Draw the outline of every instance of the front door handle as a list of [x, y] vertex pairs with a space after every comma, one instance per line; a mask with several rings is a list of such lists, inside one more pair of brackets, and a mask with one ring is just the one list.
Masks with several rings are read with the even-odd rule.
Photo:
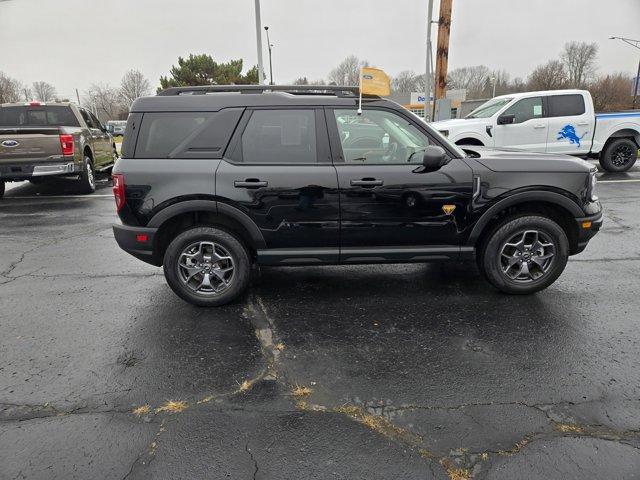
[[247, 189], [266, 187], [268, 186], [268, 182], [250, 178], [243, 181], [238, 180], [234, 181], [234, 187], [237, 188], [249, 188]]
[[537, 129], [541, 129], [546, 128], [546, 125], [542, 124], [538, 124], [534, 125], [534, 128]]
[[351, 179], [350, 184], [352, 186], [358, 186], [367, 187], [382, 186], [384, 182], [381, 180], [370, 178], [364, 178], [360, 180]]
[[579, 126], [588, 126], [589, 124], [589, 122], [580, 122], [576, 124]]

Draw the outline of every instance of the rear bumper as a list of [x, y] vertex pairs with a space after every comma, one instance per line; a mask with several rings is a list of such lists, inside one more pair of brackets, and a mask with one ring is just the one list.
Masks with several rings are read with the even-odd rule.
[[73, 161], [67, 161], [62, 163], [30, 164], [14, 164], [0, 165], [0, 179], [9, 181], [14, 180], [22, 180], [34, 177], [53, 176], [76, 174], [82, 171], [82, 165], [74, 163]]
[[135, 227], [123, 225], [113, 225], [113, 229], [115, 240], [122, 249], [133, 256], [147, 263], [157, 266], [161, 264], [154, 254], [154, 242], [157, 231], [156, 228]]

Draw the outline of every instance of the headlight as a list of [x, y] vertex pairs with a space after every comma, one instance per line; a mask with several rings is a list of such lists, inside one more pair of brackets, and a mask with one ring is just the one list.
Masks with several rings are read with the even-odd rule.
[[588, 192], [590, 200], [594, 202], [598, 200], [598, 196], [596, 194], [596, 189], [597, 183], [596, 172], [591, 172], [590, 175], [590, 179], [589, 192]]

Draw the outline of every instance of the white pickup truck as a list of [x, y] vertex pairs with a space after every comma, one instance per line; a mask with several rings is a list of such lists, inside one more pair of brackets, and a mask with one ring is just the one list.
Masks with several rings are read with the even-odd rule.
[[557, 90], [553, 91], [529, 92], [505, 95], [493, 98], [476, 109], [465, 118], [435, 122], [431, 125], [459, 145], [477, 145], [520, 149], [535, 152], [562, 153], [581, 157], [598, 158], [603, 169], [612, 172], [628, 171], [635, 164], [640, 146], [640, 111], [596, 114], [590, 92], [582, 90]]

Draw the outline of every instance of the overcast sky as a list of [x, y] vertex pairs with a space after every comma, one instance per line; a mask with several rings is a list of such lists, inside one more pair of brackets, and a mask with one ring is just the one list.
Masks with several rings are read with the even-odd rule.
[[[207, 52], [219, 61], [242, 57], [249, 66], [257, 63], [253, 0], [88, 0], [0, 0], [0, 70], [26, 83], [43, 80], [53, 83], [60, 94], [71, 97], [76, 87], [82, 92], [93, 82], [117, 84], [128, 69], [137, 68], [143, 72], [155, 87], [161, 74], [166, 74], [179, 55]], [[599, 60], [600, 72], [620, 71], [635, 73], [640, 55], [640, 51], [618, 41], [608, 40], [611, 35], [640, 38], [640, 0], [454, 0], [450, 61], [450, 68], [480, 64], [507, 70], [514, 76], [526, 77], [534, 66], [558, 55], [564, 43], [571, 40], [595, 42], [600, 46]], [[273, 50], [274, 79], [278, 83], [289, 83], [300, 75], [312, 79], [326, 78], [328, 72], [346, 55], [355, 54], [393, 75], [407, 68], [421, 73], [424, 69], [427, 0], [262, 0], [262, 25], [269, 25]]]

